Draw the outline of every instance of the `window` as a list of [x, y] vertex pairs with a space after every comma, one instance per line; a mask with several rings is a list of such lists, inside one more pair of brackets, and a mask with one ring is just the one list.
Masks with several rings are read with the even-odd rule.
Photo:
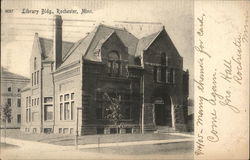
[[8, 92], [11, 92], [11, 87], [8, 87]]
[[28, 106], [28, 97], [26, 97], [26, 109]]
[[34, 85], [36, 85], [36, 71], [34, 74]]
[[44, 133], [48, 134], [51, 133], [52, 133], [52, 128], [44, 128]]
[[69, 99], [69, 94], [65, 94], [64, 97], [64, 101], [68, 101]]
[[63, 128], [63, 134], [67, 134], [68, 132], [68, 128]]
[[62, 120], [63, 116], [63, 103], [61, 103], [60, 106], [60, 120]]
[[60, 102], [64, 101], [63, 100], [63, 95], [61, 95], [60, 98]]
[[171, 79], [170, 74], [170, 70], [168, 68], [166, 71], [166, 83], [170, 83], [170, 77]]
[[119, 58], [119, 54], [115, 51], [114, 51], [110, 53], [109, 52], [107, 65], [108, 67], [108, 73], [113, 76], [117, 76], [121, 74], [121, 64]]
[[45, 97], [44, 99], [44, 103], [52, 103], [53, 99], [52, 97]]
[[53, 120], [53, 106], [51, 105], [45, 105], [45, 109], [44, 107], [45, 110], [44, 113], [45, 115], [44, 120]]
[[21, 99], [19, 97], [17, 100], [17, 107], [21, 107]]
[[69, 103], [68, 102], [64, 104], [64, 120], [69, 120], [70, 118], [70, 114]]
[[73, 120], [74, 114], [73, 115], [74, 111], [74, 101], [72, 101], [71, 104], [71, 117], [70, 115], [71, 118], [69, 119]]
[[18, 87], [17, 92], [20, 92], [22, 90], [19, 88]]
[[34, 70], [36, 70], [37, 66], [37, 60], [35, 56], [34, 61]]
[[11, 123], [11, 118], [8, 118], [8, 123]]
[[103, 117], [103, 113], [102, 108], [98, 107], [97, 109], [96, 107], [96, 118], [98, 119], [102, 119]]
[[29, 106], [31, 103], [31, 97], [29, 95]]
[[31, 121], [31, 108], [27, 109], [29, 110], [29, 114], [28, 119], [30, 123]]
[[21, 123], [21, 114], [17, 114], [17, 123]]
[[7, 101], [7, 103], [10, 107], [11, 105], [11, 98], [8, 98]]
[[37, 105], [39, 105], [39, 98], [37, 98]]
[[37, 84], [39, 84], [39, 71], [37, 71]]
[[30, 109], [26, 109], [26, 121], [27, 123], [29, 119], [28, 118], [28, 110]]
[[70, 134], [73, 134], [73, 128], [70, 128]]
[[62, 128], [59, 128], [59, 134], [62, 134]]
[[32, 78], [31, 76], [32, 80], [32, 87], [34, 84], [33, 73], [32, 74]]
[[175, 70], [172, 68], [170, 71], [170, 83], [175, 83]]
[[60, 117], [59, 115], [60, 120], [73, 120], [74, 118], [74, 93], [70, 93], [72, 94], [68, 94], [60, 95], [59, 99], [60, 101], [60, 109], [59, 107]]
[[157, 82], [161, 82], [161, 68], [159, 67], [157, 67], [157, 75], [156, 73], [157, 77]]

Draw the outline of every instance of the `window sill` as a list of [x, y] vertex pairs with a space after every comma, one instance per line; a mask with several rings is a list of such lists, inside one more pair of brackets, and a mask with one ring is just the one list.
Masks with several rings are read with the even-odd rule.
[[74, 120], [60, 120], [60, 122], [74, 122]]

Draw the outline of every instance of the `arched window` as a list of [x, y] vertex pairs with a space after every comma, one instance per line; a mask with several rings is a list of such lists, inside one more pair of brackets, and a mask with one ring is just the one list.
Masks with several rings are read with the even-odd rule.
[[36, 56], [34, 59], [34, 70], [36, 70], [37, 66]]
[[120, 71], [121, 65], [119, 58], [119, 56], [118, 52], [114, 51], [113, 51], [109, 53], [108, 56], [108, 65], [107, 63], [108, 67], [108, 73], [111, 75], [116, 76], [120, 75]]

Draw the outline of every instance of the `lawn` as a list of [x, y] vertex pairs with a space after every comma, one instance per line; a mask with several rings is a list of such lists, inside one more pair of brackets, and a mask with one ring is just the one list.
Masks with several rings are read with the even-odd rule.
[[6, 143], [2, 142], [0, 144], [0, 148], [3, 149], [7, 149], [18, 148], [18, 146]]
[[138, 145], [132, 146], [123, 146], [107, 147], [87, 149], [81, 149], [81, 151], [86, 152], [95, 152], [108, 154], [127, 155], [155, 155], [159, 154], [164, 155], [187, 155], [192, 156], [193, 150], [193, 142], [177, 142], [179, 143], [163, 144], [158, 144], [142, 145], [136, 146]]
[[[165, 140], [172, 139], [187, 138], [182, 136], [177, 136], [165, 134], [155, 133], [149, 133], [147, 134], [121, 134], [101, 135], [93, 135], [79, 136], [79, 143], [80, 145], [89, 144], [97, 144], [98, 142], [98, 138], [100, 139], [100, 143], [105, 143], [126, 142], [139, 141], [160, 140]], [[59, 145], [67, 146], [74, 145], [75, 136], [73, 135], [52, 134], [28, 134], [16, 129], [10, 129], [8, 130], [7, 131], [7, 137], [18, 139], [28, 140]], [[2, 131], [2, 133], [2, 138], [4, 135]]]

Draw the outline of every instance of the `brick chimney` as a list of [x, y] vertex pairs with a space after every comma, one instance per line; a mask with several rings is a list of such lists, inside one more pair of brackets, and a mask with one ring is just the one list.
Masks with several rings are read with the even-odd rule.
[[55, 15], [54, 18], [54, 31], [53, 48], [54, 65], [54, 72], [57, 69], [62, 62], [62, 24], [63, 22], [61, 16], [57, 15]]

